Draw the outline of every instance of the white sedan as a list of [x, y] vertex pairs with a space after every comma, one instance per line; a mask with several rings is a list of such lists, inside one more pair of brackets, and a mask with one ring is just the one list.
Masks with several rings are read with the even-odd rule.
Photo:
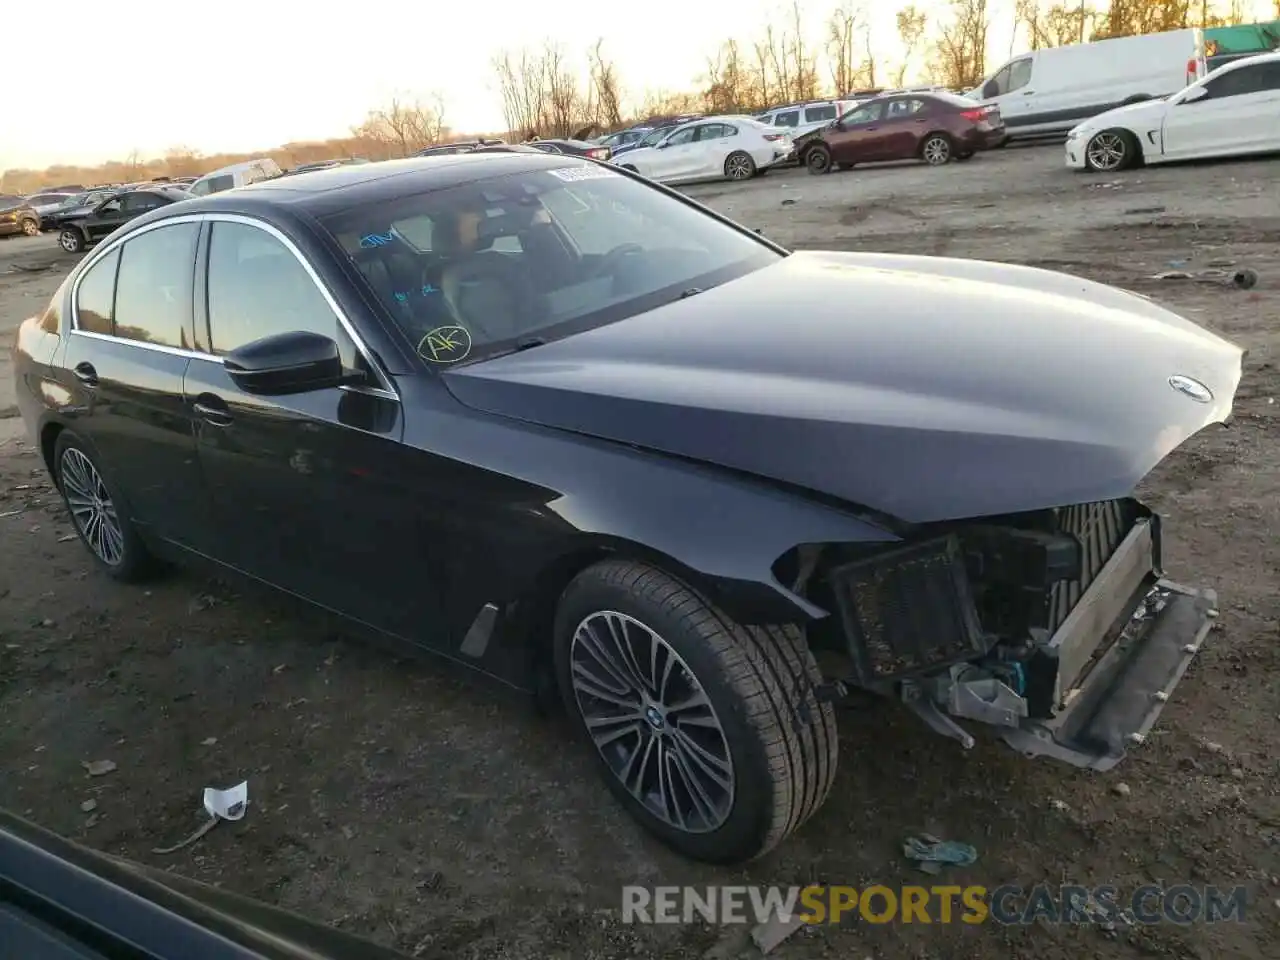
[[700, 119], [677, 127], [655, 145], [628, 151], [616, 159], [620, 167], [631, 169], [650, 179], [668, 184], [722, 178], [733, 180], [747, 180], [787, 157], [793, 149], [791, 138], [785, 133], [747, 116], [719, 116]]
[[1270, 53], [1229, 62], [1170, 97], [1122, 106], [1086, 120], [1069, 132], [1066, 144], [1066, 164], [1069, 168], [1108, 172], [1120, 170], [1141, 162], [1148, 164], [1280, 151], [1280, 53]]

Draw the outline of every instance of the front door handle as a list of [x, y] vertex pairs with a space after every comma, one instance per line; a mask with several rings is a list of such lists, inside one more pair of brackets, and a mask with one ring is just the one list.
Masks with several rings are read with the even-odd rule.
[[193, 411], [206, 422], [216, 426], [225, 426], [230, 424], [233, 419], [228, 408], [223, 400], [211, 394], [202, 394], [193, 404]]
[[73, 371], [78, 380], [84, 385], [88, 387], [96, 387], [99, 382], [95, 367], [87, 361], [83, 361], [75, 366]]

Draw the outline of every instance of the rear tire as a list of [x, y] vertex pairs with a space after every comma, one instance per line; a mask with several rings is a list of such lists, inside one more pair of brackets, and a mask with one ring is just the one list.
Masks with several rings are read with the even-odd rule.
[[921, 145], [920, 155], [926, 164], [933, 166], [940, 166], [949, 163], [956, 153], [950, 137], [943, 133], [932, 133], [925, 138]]
[[839, 755], [832, 705], [818, 701], [813, 689], [822, 676], [798, 626], [743, 627], [661, 570], [643, 563], [617, 559], [598, 563], [577, 576], [560, 598], [555, 621], [555, 665], [564, 702], [577, 732], [592, 745], [609, 788], [633, 817], [668, 846], [696, 860], [727, 865], [755, 858], [772, 849], [818, 810], [831, 789]]
[[124, 582], [139, 582], [157, 571], [157, 563], [144, 544], [129, 516], [127, 504], [113, 485], [108, 484], [91, 449], [72, 431], [63, 429], [55, 443], [53, 461], [55, 473], [54, 480], [62, 496], [73, 526], [97, 565], [115, 579]]
[[735, 181], [744, 181], [753, 178], [757, 172], [757, 167], [752, 157], [744, 151], [735, 151], [726, 158], [724, 165], [724, 174], [727, 179]]
[[811, 148], [805, 153], [803, 161], [809, 173], [815, 175], [821, 175], [829, 173], [832, 168], [832, 157], [830, 148], [823, 144]]

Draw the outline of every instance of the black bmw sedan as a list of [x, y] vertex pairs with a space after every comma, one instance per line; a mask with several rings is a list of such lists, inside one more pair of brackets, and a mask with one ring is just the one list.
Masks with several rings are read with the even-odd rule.
[[833, 703], [854, 687], [896, 699], [967, 748], [978, 723], [1022, 752], [1105, 770], [1142, 742], [1217, 615], [1215, 595], [1162, 579], [1159, 518], [1132, 496], [1136, 483], [1189, 436], [1228, 416], [1241, 373], [1241, 350], [1139, 295], [1042, 270], [975, 261], [875, 254], [791, 253], [665, 188], [592, 160], [524, 152], [409, 159], [280, 179], [156, 209], [121, 228], [79, 263], [44, 310], [21, 325], [14, 350], [19, 407], [89, 551], [106, 574], [130, 582], [162, 560], [209, 559], [523, 690], [556, 689], [611, 789], [643, 825], [688, 856], [729, 863], [770, 850], [820, 808], [835, 778], [838, 744]]

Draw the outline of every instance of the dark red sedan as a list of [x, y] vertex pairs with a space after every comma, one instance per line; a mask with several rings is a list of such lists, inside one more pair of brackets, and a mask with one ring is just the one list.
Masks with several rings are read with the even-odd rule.
[[972, 157], [977, 151], [997, 146], [1007, 137], [998, 107], [982, 105], [959, 95], [942, 92], [885, 95], [863, 103], [830, 124], [797, 139], [795, 156], [812, 174], [828, 173], [834, 166], [844, 170], [858, 163], [918, 159], [935, 166]]

